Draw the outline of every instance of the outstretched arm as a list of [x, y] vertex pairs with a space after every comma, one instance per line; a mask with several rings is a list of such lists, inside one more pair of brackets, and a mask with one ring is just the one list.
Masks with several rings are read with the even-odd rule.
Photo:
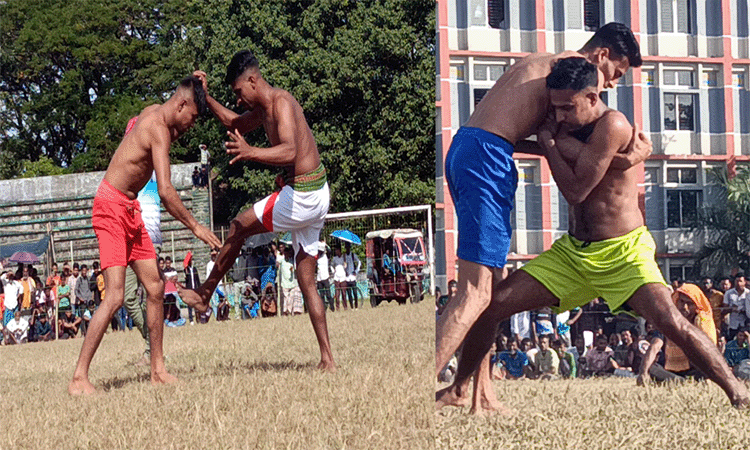
[[604, 116], [596, 126], [585, 148], [581, 150], [572, 166], [565, 161], [558, 146], [585, 145], [564, 133], [560, 133], [554, 138], [546, 131], [540, 133], [540, 141], [545, 151], [552, 174], [561, 192], [570, 205], [574, 205], [582, 202], [600, 182], [609, 168], [613, 158], [616, 153], [627, 146], [631, 136], [632, 128], [625, 117], [620, 113], [615, 112]]
[[296, 146], [298, 130], [294, 118], [294, 106], [289, 98], [280, 97], [275, 108], [274, 117], [278, 125], [278, 135], [279, 143], [269, 148], [262, 148], [251, 146], [245, 141], [238, 129], [233, 131], [227, 131], [231, 141], [225, 143], [228, 154], [236, 156], [229, 162], [232, 164], [238, 161], [253, 161], [276, 166], [288, 166], [294, 163], [296, 156]]
[[212, 112], [223, 125], [229, 130], [238, 130], [240, 134], [244, 134], [257, 128], [262, 125], [262, 112], [259, 107], [254, 110], [246, 112], [240, 115], [222, 105], [208, 94], [207, 83], [207, 75], [204, 71], [196, 70], [193, 75], [201, 80], [206, 94], [206, 99], [207, 105]]
[[176, 190], [171, 182], [171, 174], [169, 156], [169, 149], [171, 142], [167, 129], [152, 131], [152, 152], [153, 166], [156, 173], [158, 191], [160, 198], [168, 212], [192, 231], [194, 235], [206, 243], [212, 248], [217, 248], [221, 247], [221, 241], [209, 230], [198, 222], [184, 206]]

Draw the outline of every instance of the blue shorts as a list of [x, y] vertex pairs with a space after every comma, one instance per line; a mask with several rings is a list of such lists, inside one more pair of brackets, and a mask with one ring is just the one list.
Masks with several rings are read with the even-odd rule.
[[458, 247], [457, 256], [461, 259], [492, 267], [503, 267], [506, 263], [512, 232], [510, 221], [510, 213], [512, 209], [518, 180], [518, 175], [512, 156], [514, 148], [511, 143], [499, 136], [478, 128], [462, 127], [454, 137], [445, 162], [445, 175], [455, 207], [458, 221]]

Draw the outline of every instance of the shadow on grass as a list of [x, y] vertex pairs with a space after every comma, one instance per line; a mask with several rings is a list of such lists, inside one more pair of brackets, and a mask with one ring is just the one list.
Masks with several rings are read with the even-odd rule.
[[292, 361], [282, 362], [255, 362], [221, 361], [216, 366], [211, 369], [207, 368], [205, 369], [212, 370], [214, 375], [228, 375], [236, 371], [247, 373], [260, 372], [274, 372], [297, 371], [305, 371], [317, 368], [317, 363], [312, 362], [304, 363], [300, 363]]
[[110, 380], [105, 381], [101, 384], [103, 389], [105, 392], [109, 391], [113, 389], [119, 389], [129, 384], [134, 383], [139, 383], [150, 382], [150, 372], [145, 374], [136, 374], [128, 376], [122, 377], [116, 377]]

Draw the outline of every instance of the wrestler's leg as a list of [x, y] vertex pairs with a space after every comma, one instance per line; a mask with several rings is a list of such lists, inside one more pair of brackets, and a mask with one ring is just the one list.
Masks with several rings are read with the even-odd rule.
[[326, 319], [325, 307], [321, 298], [318, 294], [315, 280], [316, 258], [309, 255], [300, 248], [296, 256], [297, 272], [298, 282], [308, 309], [309, 315], [320, 347], [321, 359], [318, 368], [323, 370], [334, 371], [336, 367], [332, 354], [330, 345]]
[[247, 237], [258, 234], [269, 232], [256, 216], [252, 207], [241, 213], [231, 221], [229, 233], [218, 255], [213, 268], [207, 279], [198, 287], [194, 291], [178, 287], [178, 294], [187, 305], [194, 308], [200, 313], [205, 313], [208, 308], [210, 298], [216, 287], [226, 273], [234, 264]]
[[692, 324], [681, 314], [672, 301], [670, 291], [666, 286], [656, 283], [649, 283], [638, 289], [628, 302], [633, 309], [651, 323], [667, 337], [680, 347], [690, 360], [702, 373], [715, 382], [725, 391], [733, 406], [740, 407], [750, 407], [750, 394], [744, 384], [735, 377], [725, 360], [711, 340], [700, 330]]
[[163, 307], [164, 291], [164, 282], [161, 277], [155, 259], [149, 260], [137, 260], [132, 262], [131, 266], [138, 279], [144, 287], [147, 295], [146, 316], [151, 352], [151, 384], [161, 384], [175, 382], [176, 378], [167, 372], [164, 364], [163, 347], [164, 311]]
[[469, 261], [458, 259], [459, 268], [458, 293], [457, 298], [449, 302], [436, 324], [436, 377], [437, 377], [461, 344], [468, 331], [490, 302], [492, 285], [492, 271], [489, 267]]
[[559, 301], [546, 287], [526, 272], [518, 270], [504, 280], [497, 276], [493, 282], [492, 298], [489, 305], [476, 321], [466, 336], [455, 379], [453, 385], [440, 391], [436, 395], [436, 406], [440, 408], [447, 405], [452, 405], [466, 396], [471, 375], [479, 368], [482, 360], [490, 350], [495, 339], [495, 333], [499, 322], [519, 312], [557, 305]]
[[106, 295], [104, 299], [96, 310], [90, 322], [88, 332], [85, 337], [73, 377], [68, 387], [68, 391], [71, 395], [92, 394], [96, 391], [89, 379], [88, 373], [91, 361], [114, 315], [123, 305], [125, 271], [125, 266], [113, 266], [103, 270], [106, 288]]

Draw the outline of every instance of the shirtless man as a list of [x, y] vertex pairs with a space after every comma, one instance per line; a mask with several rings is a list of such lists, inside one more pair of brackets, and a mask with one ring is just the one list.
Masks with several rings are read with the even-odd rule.
[[162, 344], [163, 324], [163, 298], [164, 284], [157, 268], [155, 250], [142, 221], [140, 205], [136, 199], [138, 193], [150, 179], [155, 170], [159, 195], [169, 213], [191, 230], [195, 236], [216, 249], [222, 243], [210, 230], [198, 223], [184, 206], [171, 182], [169, 152], [171, 144], [192, 127], [200, 113], [205, 110], [205, 94], [201, 81], [193, 76], [183, 79], [173, 96], [163, 104], [149, 106], [142, 111], [132, 130], [126, 134], [112, 159], [94, 200], [92, 222], [99, 244], [101, 264], [106, 286], [106, 296], [92, 317], [68, 392], [73, 395], [94, 393], [95, 389], [88, 376], [90, 363], [114, 314], [123, 304], [126, 267], [130, 265], [147, 292], [147, 315], [151, 352], [151, 383], [157, 384], [174, 382], [176, 378], [167, 372], [164, 364]]
[[[231, 141], [225, 143], [228, 154], [236, 156], [229, 162], [252, 161], [285, 168], [285, 176], [276, 180], [283, 187], [240, 214], [231, 222], [229, 234], [206, 281], [195, 290], [180, 289], [179, 294], [184, 302], [202, 312], [207, 309], [209, 299], [221, 279], [234, 263], [247, 237], [265, 232], [290, 231], [296, 256], [298, 281], [308, 308], [321, 353], [320, 370], [335, 370], [335, 365], [330, 347], [324, 306], [316, 288], [316, 256], [318, 252], [318, 240], [329, 206], [329, 191], [325, 169], [321, 163], [316, 144], [300, 105], [289, 92], [272, 86], [262, 77], [258, 61], [250, 51], [244, 50], [235, 54], [227, 68], [226, 82], [236, 94], [237, 104], [249, 110], [239, 115], [221, 105], [213, 97], [207, 96], [208, 107], [227, 129]], [[243, 138], [243, 134], [262, 126], [272, 146], [268, 148], [251, 147]], [[193, 74], [202, 79], [206, 88], [206, 73], [198, 71]]]
[[638, 201], [637, 172], [636, 168], [622, 169], [613, 166], [614, 156], [626, 148], [632, 135], [632, 128], [622, 113], [607, 108], [598, 96], [596, 67], [580, 58], [567, 58], [559, 61], [546, 79], [555, 118], [561, 129], [554, 135], [548, 131], [540, 132], [539, 137], [557, 184], [570, 206], [569, 234], [557, 240], [552, 247], [514, 273], [503, 282], [493, 284], [492, 301], [468, 333], [454, 384], [437, 394], [438, 406], [453, 404], [467, 387], [469, 378], [491, 346], [497, 323], [515, 313], [548, 306], [561, 312], [582, 305], [597, 297], [603, 297], [613, 313], [631, 309], [651, 322], [688, 355], [695, 366], [720, 386], [735, 406], [748, 406], [750, 393], [734, 376], [716, 347], [705, 334], [684, 318], [671, 299], [671, 293], [655, 261], [655, 244], [644, 224]]
[[[458, 220], [458, 258], [459, 274], [458, 301], [451, 302], [439, 319], [436, 328], [436, 376], [442, 370], [465, 337], [469, 329], [491, 301], [493, 283], [501, 282], [511, 237], [510, 215], [517, 183], [517, 175], [512, 155], [514, 151], [540, 154], [538, 145], [523, 140], [536, 133], [549, 111], [549, 93], [544, 80], [558, 59], [575, 56], [585, 58], [602, 72], [605, 88], [612, 88], [629, 67], [638, 67], [642, 63], [638, 44], [630, 30], [620, 23], [609, 23], [600, 28], [581, 50], [564, 52], [556, 55], [543, 53], [529, 55], [509, 68], [477, 106], [465, 127], [461, 128], [454, 138], [445, 162], [446, 177], [455, 206]], [[615, 156], [613, 164], [626, 169], [644, 160], [651, 151], [647, 137], [634, 130], [632, 144], [636, 148]], [[490, 382], [488, 358], [476, 379], [479, 384], [474, 392], [483, 395], [492, 391], [482, 388]], [[497, 400], [482, 397], [483, 408], [492, 409]]]

